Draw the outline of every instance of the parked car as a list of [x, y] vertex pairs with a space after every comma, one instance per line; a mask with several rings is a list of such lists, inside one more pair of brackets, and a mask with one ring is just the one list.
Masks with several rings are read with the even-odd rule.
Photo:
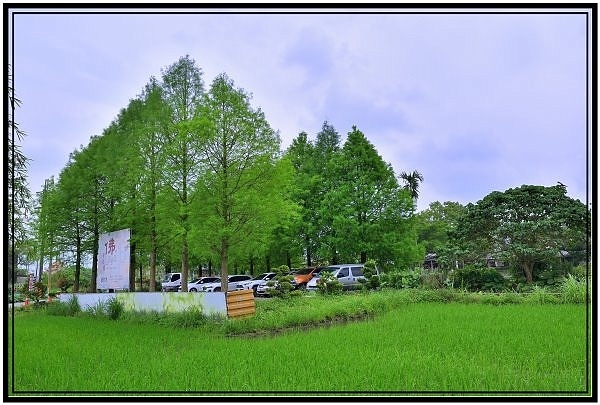
[[271, 292], [270, 291], [271, 289], [276, 288], [276, 282], [277, 284], [276, 280], [274, 286], [268, 286], [267, 283], [259, 285], [256, 290], [255, 295], [255, 296], [262, 297], [267, 297], [271, 296]]
[[[271, 285], [267, 282], [260, 284], [257, 288], [255, 294], [255, 296], [264, 297], [269, 297], [272, 295], [270, 290], [278, 288], [278, 281], [274, 279], [273, 278]], [[292, 279], [291, 283], [293, 288], [297, 288], [295, 280]], [[288, 273], [288, 275], [294, 275], [294, 273], [290, 272], [292, 273]]]
[[313, 272], [311, 280], [309, 280], [304, 288], [305, 290], [310, 291], [315, 291], [316, 289], [316, 282], [319, 278], [321, 271], [326, 270], [327, 270], [327, 267], [319, 267]]
[[[242, 282], [247, 281], [252, 279], [252, 276], [248, 275], [228, 275], [228, 291], [243, 290]], [[217, 292], [221, 291], [221, 281], [218, 282], [208, 283], [202, 286], [202, 292]]]
[[161, 284], [161, 291], [165, 292], [170, 291], [177, 291], [178, 289], [181, 285], [181, 273], [167, 273], [164, 278]]
[[297, 288], [306, 288], [306, 284], [312, 279], [314, 274], [318, 272], [322, 267], [311, 267], [297, 270], [294, 276], [294, 281]]
[[[220, 277], [211, 276], [207, 276], [205, 277], [197, 278], [193, 280], [188, 283], [188, 292], [196, 292], [201, 291], [201, 290], [203, 286], [204, 285], [208, 283], [220, 283], [221, 281]], [[181, 285], [178, 289], [178, 291], [181, 291]]]
[[[360, 279], [365, 279], [363, 272], [364, 264], [341, 264], [339, 265], [334, 265], [326, 267], [321, 271], [330, 271], [338, 280], [341, 283], [344, 290], [350, 290], [358, 288], [361, 284]], [[306, 287], [307, 291], [317, 291], [317, 283], [320, 277], [314, 277], [308, 282]], [[376, 274], [379, 274], [379, 270], [376, 268]]]
[[257, 295], [257, 288], [262, 285], [266, 285], [267, 282], [275, 277], [278, 274], [273, 272], [269, 272], [267, 273], [263, 273], [258, 275], [252, 279], [247, 281], [242, 282], [243, 289], [252, 289], [255, 296]]

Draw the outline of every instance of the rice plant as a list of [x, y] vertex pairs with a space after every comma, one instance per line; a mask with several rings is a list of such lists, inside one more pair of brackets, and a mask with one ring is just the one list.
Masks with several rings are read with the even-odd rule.
[[[471, 392], [537, 395], [585, 395], [589, 392], [588, 369], [586, 350], [586, 311], [584, 305], [477, 305], [461, 303], [406, 303], [360, 322], [343, 323], [315, 329], [291, 329], [282, 334], [239, 338], [226, 337], [209, 327], [195, 328], [175, 327], [153, 323], [132, 323], [125, 316], [116, 322], [104, 317], [49, 317], [43, 311], [24, 313], [14, 318], [14, 329], [9, 330], [7, 343], [13, 357], [9, 358], [9, 367], [15, 366], [8, 385], [15, 394], [63, 395], [68, 392], [119, 395], [169, 392], [174, 395], [258, 395], [262, 393], [308, 395], [421, 395], [425, 394], [458, 395]], [[311, 312], [322, 315], [316, 302], [307, 304]], [[45, 350], [32, 350], [43, 336]]]

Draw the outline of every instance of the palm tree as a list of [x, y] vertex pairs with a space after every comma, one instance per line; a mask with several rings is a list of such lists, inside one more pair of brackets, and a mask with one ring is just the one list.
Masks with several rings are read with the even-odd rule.
[[419, 193], [419, 187], [420, 183], [424, 181], [423, 175], [416, 170], [415, 169], [412, 173], [402, 172], [399, 177], [406, 183], [404, 188], [410, 192], [411, 196], [414, 200], [418, 199]]

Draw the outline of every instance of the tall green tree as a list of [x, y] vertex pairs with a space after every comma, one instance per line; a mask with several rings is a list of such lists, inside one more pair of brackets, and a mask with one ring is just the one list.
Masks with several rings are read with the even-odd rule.
[[[380, 262], [397, 262], [403, 251], [417, 251], [416, 238], [409, 225], [413, 211], [413, 205], [409, 196], [399, 186], [391, 166], [384, 161], [362, 132], [354, 126], [349, 133], [338, 160], [336, 177], [340, 180], [339, 185], [330, 191], [328, 199], [333, 202], [331, 214], [336, 232], [335, 245], [344, 261], [359, 261], [364, 264], [369, 257]], [[410, 239], [406, 239], [410, 230]]]
[[190, 205], [192, 201], [195, 184], [202, 171], [201, 158], [199, 151], [200, 142], [199, 129], [194, 123], [199, 117], [200, 105], [204, 92], [204, 85], [200, 68], [196, 66], [195, 61], [186, 55], [165, 70], [162, 76], [162, 90], [170, 115], [170, 124], [167, 134], [167, 141], [164, 145], [165, 161], [165, 183], [169, 188], [169, 193], [164, 201], [170, 208], [165, 212], [174, 212], [176, 216], [174, 220], [175, 231], [181, 246], [181, 257], [182, 291], [187, 291], [187, 285], [189, 274], [189, 233], [191, 228], [190, 217]]
[[27, 178], [27, 168], [29, 160], [22, 151], [20, 143], [26, 135], [25, 132], [20, 129], [18, 124], [15, 120], [15, 109], [20, 106], [20, 101], [15, 95], [12, 78], [12, 72], [9, 64], [8, 89], [8, 109], [7, 154], [6, 159], [8, 171], [7, 176], [8, 199], [7, 203], [8, 225], [8, 241], [11, 248], [8, 253], [10, 270], [16, 268], [17, 260], [22, 245], [26, 239], [26, 230], [27, 214], [31, 200], [31, 194], [29, 190]]
[[539, 263], [547, 263], [557, 259], [560, 250], [569, 250], [571, 246], [576, 246], [589, 239], [589, 212], [585, 204], [566, 196], [566, 186], [560, 184], [550, 187], [531, 185], [525, 185], [502, 192], [494, 191], [475, 204], [468, 204], [466, 214], [462, 217], [454, 234], [466, 258], [473, 260], [479, 259], [491, 253], [521, 269], [526, 282], [531, 285], [535, 279], [534, 266]]
[[341, 151], [341, 139], [339, 134], [329, 122], [325, 121], [315, 140], [313, 164], [317, 171], [315, 178], [316, 182], [313, 197], [318, 200], [318, 205], [314, 211], [312, 221], [314, 225], [312, 230], [318, 247], [316, 252], [320, 262], [335, 264], [340, 263], [339, 250], [336, 244], [339, 239], [339, 234], [335, 226], [333, 213], [338, 209], [336, 200], [332, 198], [331, 191], [338, 189], [341, 183], [340, 172], [337, 167]]
[[113, 122], [104, 131], [94, 155], [94, 164], [96, 168], [96, 175], [105, 178], [105, 186], [102, 195], [108, 206], [104, 218], [103, 232], [110, 232], [122, 229], [129, 229], [130, 233], [129, 248], [130, 246], [129, 290], [134, 292], [137, 263], [140, 254], [138, 248], [144, 236], [138, 229], [147, 222], [144, 207], [145, 201], [140, 191], [143, 173], [142, 156], [139, 151], [137, 141], [139, 137], [143, 104], [139, 98], [129, 100], [129, 104], [121, 110]]
[[296, 221], [290, 224], [288, 236], [289, 243], [300, 249], [300, 253], [305, 259], [307, 267], [312, 267], [317, 249], [316, 237], [317, 233], [316, 224], [314, 220], [319, 204], [319, 188], [322, 182], [323, 178], [320, 172], [322, 167], [323, 160], [315, 158], [315, 147], [310, 141], [306, 132], [302, 132], [293, 140], [285, 155], [289, 160], [294, 170], [292, 195], [292, 199], [299, 205], [299, 215]]
[[162, 175], [164, 164], [164, 157], [163, 148], [166, 142], [165, 134], [167, 133], [169, 125], [169, 114], [162, 89], [156, 79], [151, 78], [142, 95], [143, 109], [140, 117], [141, 125], [138, 141], [139, 155], [141, 159], [140, 164], [142, 171], [140, 192], [145, 202], [145, 220], [140, 226], [140, 232], [146, 235], [147, 247], [149, 254], [149, 291], [155, 291], [157, 258], [161, 241], [166, 239], [160, 234], [158, 223], [160, 219], [158, 208], [160, 191], [165, 187], [165, 181]]
[[30, 260], [38, 262], [38, 276], [37, 281], [41, 281], [44, 268], [45, 260], [56, 256], [56, 252], [51, 250], [54, 246], [54, 229], [49, 220], [50, 206], [49, 201], [56, 186], [53, 176], [48, 179], [46, 179], [42, 190], [36, 193], [36, 197], [34, 201], [33, 210], [33, 215], [29, 223], [32, 247]]
[[285, 189], [290, 180], [291, 168], [288, 160], [280, 158], [280, 137], [267, 122], [262, 111], [251, 107], [249, 94], [242, 89], [236, 88], [233, 81], [224, 73], [215, 78], [203, 103], [195, 128], [204, 134], [200, 145], [202, 160], [203, 177], [197, 182], [195, 212], [202, 224], [197, 230], [196, 242], [200, 245], [210, 243], [208, 247], [219, 256], [221, 267], [222, 291], [227, 291], [228, 262], [234, 257], [242, 259], [261, 249], [281, 220], [289, 215], [292, 205], [286, 199]]
[[73, 288], [74, 293], [79, 291], [81, 269], [85, 253], [89, 248], [91, 237], [89, 225], [91, 207], [89, 199], [93, 189], [88, 176], [90, 174], [88, 156], [83, 148], [70, 154], [69, 161], [60, 174], [56, 188], [48, 201], [48, 216], [52, 231], [56, 238], [57, 248], [63, 255], [64, 259], [71, 261], [75, 264], [75, 276]]
[[[89, 238], [84, 241], [83, 245], [83, 249], [91, 253], [92, 259], [92, 271], [89, 289], [92, 292], [96, 292], [96, 283], [98, 267], [99, 238], [102, 231], [107, 230], [110, 216], [110, 210], [111, 206], [110, 201], [106, 198], [107, 194], [106, 189], [108, 185], [106, 170], [107, 160], [114, 157], [114, 152], [110, 147], [108, 149], [106, 140], [100, 137], [92, 137], [88, 145], [80, 157], [79, 174], [84, 180], [85, 184], [85, 188], [89, 193], [82, 208], [85, 210], [85, 220], [83, 226]], [[75, 272], [76, 283], [79, 287], [81, 272], [76, 263]]]
[[437, 253], [449, 243], [449, 234], [456, 229], [459, 220], [466, 210], [464, 206], [457, 202], [447, 201], [443, 203], [437, 201], [430, 203], [428, 208], [417, 214], [418, 241], [425, 246], [426, 253]]

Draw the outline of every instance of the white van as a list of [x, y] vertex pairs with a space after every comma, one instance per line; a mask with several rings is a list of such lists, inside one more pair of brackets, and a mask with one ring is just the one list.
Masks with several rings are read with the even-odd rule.
[[164, 278], [161, 284], [161, 291], [165, 292], [170, 291], [178, 291], [178, 289], [181, 285], [181, 273], [167, 273]]
[[[362, 283], [358, 280], [365, 279], [363, 272], [364, 264], [341, 264], [339, 265], [332, 265], [322, 269], [321, 272], [326, 271], [331, 273], [341, 283], [344, 290], [350, 290], [359, 288]], [[314, 277], [308, 282], [306, 287], [307, 291], [317, 291], [317, 286], [318, 276]], [[379, 274], [379, 271], [376, 267], [376, 274]]]

